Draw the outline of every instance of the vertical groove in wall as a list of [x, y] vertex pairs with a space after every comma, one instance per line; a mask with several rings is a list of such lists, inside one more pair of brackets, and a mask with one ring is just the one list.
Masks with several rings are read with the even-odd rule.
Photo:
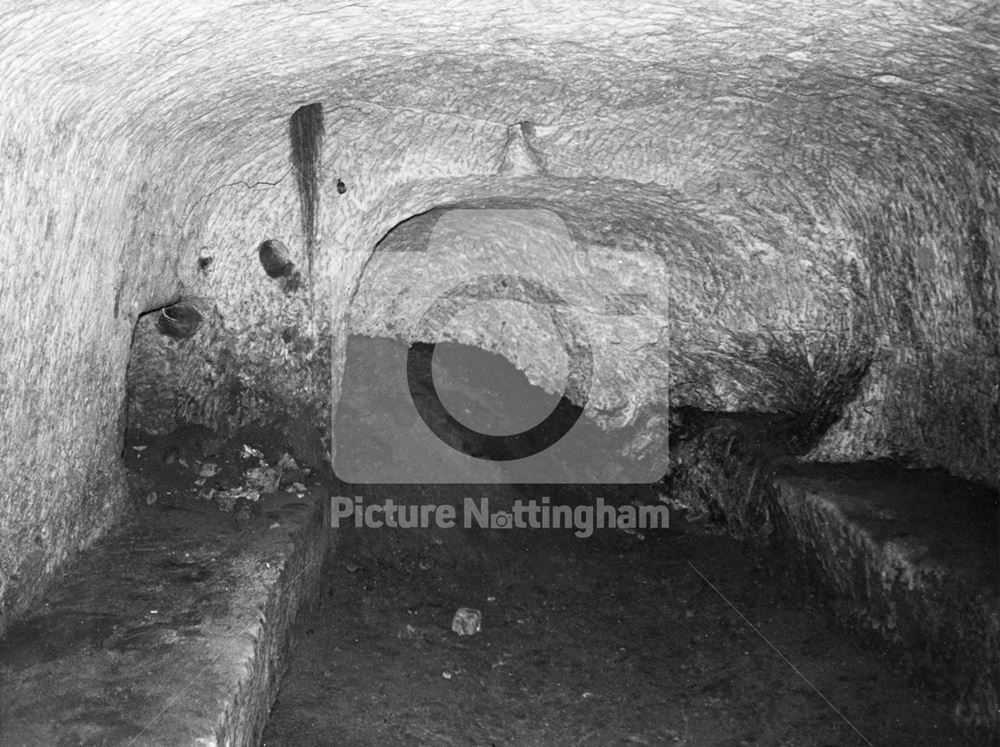
[[[324, 111], [321, 102], [299, 107], [292, 115], [289, 124], [291, 152], [290, 156], [295, 175], [300, 204], [301, 223], [304, 239], [307, 269], [308, 313], [308, 337], [317, 344], [318, 328], [316, 317], [314, 260], [317, 244], [317, 229], [319, 221], [322, 151], [324, 131]], [[308, 384], [313, 398], [321, 394], [321, 379], [311, 369]]]
[[310, 291], [312, 291], [314, 259], [320, 197], [321, 164], [324, 129], [324, 115], [322, 103], [315, 103], [301, 107], [294, 112], [290, 119], [291, 162], [295, 171], [297, 187], [300, 200], [302, 229], [305, 240]]

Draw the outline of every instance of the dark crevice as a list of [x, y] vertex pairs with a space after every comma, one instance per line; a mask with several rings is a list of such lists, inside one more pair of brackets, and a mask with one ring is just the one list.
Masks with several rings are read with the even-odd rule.
[[156, 325], [158, 331], [162, 334], [173, 339], [182, 340], [193, 337], [201, 326], [203, 319], [202, 314], [194, 304], [186, 300], [179, 300], [148, 312], [157, 314]]
[[314, 103], [299, 108], [291, 115], [289, 126], [291, 149], [291, 162], [295, 172], [301, 210], [301, 223], [304, 236], [310, 284], [313, 277], [314, 255], [317, 242], [318, 222], [320, 199], [321, 165], [324, 128], [324, 112], [322, 104]]

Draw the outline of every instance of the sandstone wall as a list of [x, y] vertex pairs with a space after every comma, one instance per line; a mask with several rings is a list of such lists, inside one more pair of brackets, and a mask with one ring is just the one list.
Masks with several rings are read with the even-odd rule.
[[[688, 3], [545, 2], [490, 9], [465, 2], [334, 3], [301, 1], [150, 6], [35, 2], [0, 11], [2, 273], [0, 367], [0, 608], [4, 627], [74, 550], [91, 542], [122, 510], [118, 455], [124, 423], [163, 429], [182, 418], [227, 427], [298, 408], [325, 421], [338, 398], [348, 310], [374, 246], [398, 222], [445, 204], [546, 199], [571, 211], [594, 200], [622, 220], [606, 232], [665, 257], [675, 270], [670, 392], [681, 401], [722, 409], [816, 407], [812, 394], [868, 350], [873, 362], [856, 398], [814, 454], [832, 460], [895, 454], [998, 486], [1000, 407], [998, 40], [997, 12], [974, 3]], [[264, 238], [284, 241], [300, 268], [309, 265], [289, 151], [288, 120], [298, 106], [319, 102], [326, 112], [319, 217], [312, 269], [296, 291], [266, 277], [255, 254]], [[184, 297], [199, 305], [206, 322], [192, 340], [174, 342], [155, 333], [155, 310]], [[627, 410], [631, 391], [647, 397], [664, 388], [623, 369], [602, 396]], [[133, 407], [125, 411], [127, 369]]]

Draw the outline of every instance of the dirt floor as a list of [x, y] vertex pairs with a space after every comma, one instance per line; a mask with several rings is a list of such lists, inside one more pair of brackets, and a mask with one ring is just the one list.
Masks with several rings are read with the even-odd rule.
[[[606, 529], [585, 540], [560, 530], [489, 530], [343, 529], [328, 569], [321, 604], [303, 618], [298, 645], [264, 736], [264, 745], [790, 745], [968, 745], [950, 721], [944, 706], [893, 667], [882, 652], [864, 648], [834, 624], [822, 601], [809, 595], [778, 560], [748, 550], [710, 524], [674, 521], [671, 528], [638, 535]], [[452, 616], [459, 606], [480, 609], [482, 632], [462, 637], [451, 631]]]

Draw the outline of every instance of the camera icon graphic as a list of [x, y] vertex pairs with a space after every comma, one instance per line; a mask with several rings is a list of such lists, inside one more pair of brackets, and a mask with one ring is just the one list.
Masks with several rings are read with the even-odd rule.
[[507, 511], [495, 511], [490, 515], [489, 526], [490, 529], [509, 529], [513, 528], [514, 522], [512, 513]]
[[[450, 209], [435, 215], [420, 216], [396, 244], [384, 241], [369, 264], [351, 312], [351, 330], [339, 405], [334, 421], [335, 473], [343, 481], [359, 483], [628, 483], [657, 481], [666, 471], [667, 454], [637, 470], [619, 431], [599, 428], [591, 419], [594, 392], [599, 392], [604, 338], [608, 338], [608, 318], [620, 312], [594, 289], [606, 288], [619, 258], [606, 249], [597, 263], [592, 252], [580, 246], [558, 214], [544, 209]], [[659, 257], [633, 274], [661, 292], [667, 286]], [[635, 265], [637, 252], [619, 260]], [[642, 296], [642, 289], [630, 288], [629, 297]]]

